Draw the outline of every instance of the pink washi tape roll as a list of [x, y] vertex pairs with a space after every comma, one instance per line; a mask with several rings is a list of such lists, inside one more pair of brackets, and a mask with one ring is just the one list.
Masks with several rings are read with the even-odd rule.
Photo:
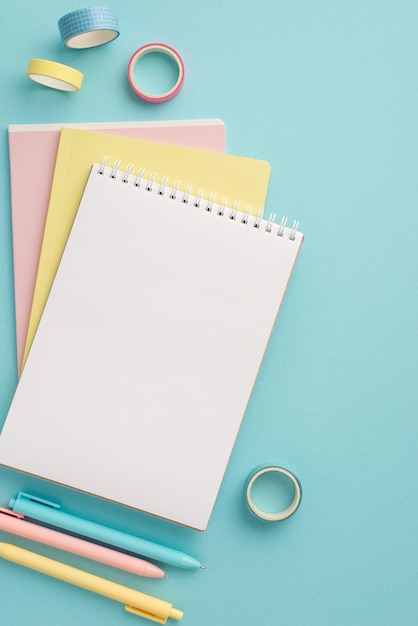
[[[148, 102], [157, 103], [161, 103], [167, 101], [177, 95], [182, 87], [184, 80], [185, 73], [183, 60], [176, 50], [168, 45], [159, 43], [153, 43], [142, 46], [134, 52], [128, 64], [128, 80], [132, 89], [139, 97]], [[178, 76], [177, 80], [171, 89], [164, 93], [156, 95], [151, 94], [139, 88], [135, 82], [133, 74], [138, 61], [144, 56], [150, 53], [155, 53], [155, 52], [164, 54], [172, 58], [176, 63], [178, 67]]]

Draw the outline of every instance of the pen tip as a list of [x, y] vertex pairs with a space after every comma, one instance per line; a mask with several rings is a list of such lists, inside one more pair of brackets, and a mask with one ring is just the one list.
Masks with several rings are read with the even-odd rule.
[[200, 569], [206, 569], [204, 565], [200, 564], [199, 568], [200, 566]]

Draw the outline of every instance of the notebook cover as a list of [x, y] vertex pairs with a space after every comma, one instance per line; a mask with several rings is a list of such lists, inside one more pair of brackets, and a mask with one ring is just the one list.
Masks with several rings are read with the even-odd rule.
[[[303, 239], [302, 234], [276, 225], [241, 214], [218, 205], [207, 211], [207, 202], [184, 204], [180, 196], [173, 200], [168, 189], [160, 196], [158, 187], [135, 186], [135, 175], [123, 182], [123, 169], [112, 178], [108, 167], [101, 176], [95, 165], [86, 188], [30, 352], [0, 438], [0, 463], [201, 531], [207, 527], [237, 434]], [[238, 169], [244, 161], [233, 161]]]
[[31, 345], [73, 221], [87, 178], [92, 162], [101, 162], [105, 154], [110, 157], [110, 164], [120, 159], [124, 168], [133, 163], [135, 171], [144, 167], [146, 176], [153, 172], [157, 173], [157, 183], [161, 182], [164, 176], [168, 176], [171, 182], [181, 181], [180, 189], [184, 191], [191, 180], [194, 190], [203, 189], [207, 197], [214, 191], [219, 199], [226, 197], [231, 205], [235, 201], [241, 202], [241, 207], [248, 205], [256, 212], [263, 209], [267, 193], [270, 167], [266, 161], [195, 149], [142, 141], [123, 137], [111, 136], [79, 129], [63, 128], [61, 134], [38, 268], [23, 360], [23, 365]]
[[[63, 125], [50, 124], [10, 125], [8, 130], [11, 189], [12, 227], [13, 238], [16, 338], [18, 373], [21, 368], [44, 229], [60, 134]], [[220, 120], [184, 120], [180, 121], [122, 122], [68, 124], [64, 126], [93, 130], [128, 137], [176, 145], [186, 146], [219, 152], [225, 152], [225, 124]]]

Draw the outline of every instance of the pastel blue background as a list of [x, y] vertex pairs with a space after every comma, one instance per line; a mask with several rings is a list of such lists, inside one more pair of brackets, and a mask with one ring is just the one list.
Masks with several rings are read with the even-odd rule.
[[[122, 36], [104, 47], [78, 51], [63, 49], [56, 22], [62, 15], [83, 6], [63, 0], [12, 0], [1, 19], [0, 178], [0, 421], [5, 418], [16, 382], [7, 124], [16, 123], [221, 118], [226, 122], [228, 152], [269, 160], [272, 167], [267, 209], [299, 219], [306, 239], [247, 412], [206, 534], [201, 534], [52, 486], [47, 494], [64, 502], [69, 510], [85, 512], [85, 516], [183, 548], [201, 559], [207, 570], [194, 572], [168, 568], [169, 580], [146, 580], [65, 554], [61, 560], [169, 600], [185, 611], [183, 626], [411, 626], [418, 623], [417, 564], [418, 372], [417, 287], [418, 245], [417, 173], [418, 3], [414, 0], [256, 0], [195, 2], [184, 0], [123, 1], [111, 6], [117, 13]], [[10, 626], [126, 626], [148, 622], [124, 612], [121, 605], [6, 562], [0, 562], [1, 621]], [[157, 106], [138, 101], [126, 82], [126, 64], [136, 47], [154, 41], [168, 42], [182, 54], [186, 69], [185, 87], [173, 101]], [[242, 492], [247, 474], [266, 460], [282, 464], [300, 477], [304, 498], [296, 515], [279, 525], [267, 525], [254, 520], [245, 509]], [[24, 78], [30, 57], [48, 58], [77, 67], [86, 74], [81, 93], [69, 94], [42, 87]], [[21, 489], [44, 492], [44, 485], [3, 468], [0, 472], [0, 501], [3, 506]], [[57, 557], [56, 550], [36, 546], [41, 553]], [[29, 543], [15, 538], [17, 544], [29, 547]]]

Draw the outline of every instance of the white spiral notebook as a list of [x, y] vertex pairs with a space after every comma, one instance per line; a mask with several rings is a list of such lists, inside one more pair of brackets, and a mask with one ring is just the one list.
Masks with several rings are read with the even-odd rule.
[[291, 228], [248, 214], [200, 193], [179, 192], [164, 179], [160, 183], [100, 164], [93, 165], [50, 295], [0, 438], [0, 462], [5, 465], [202, 531], [206, 528], [303, 238], [295, 223]]

